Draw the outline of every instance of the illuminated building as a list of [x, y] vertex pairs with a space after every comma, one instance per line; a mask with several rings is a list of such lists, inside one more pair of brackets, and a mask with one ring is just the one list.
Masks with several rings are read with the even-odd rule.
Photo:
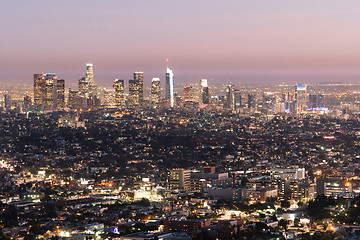
[[242, 105], [242, 95], [240, 91], [241, 90], [236, 90], [235, 88], [234, 93], [234, 102], [233, 100], [234, 104], [234, 110], [236, 111], [240, 110], [240, 109]]
[[46, 110], [51, 110], [64, 107], [65, 102], [64, 101], [64, 91], [65, 81], [57, 78], [57, 76], [53, 73], [48, 73], [46, 74], [34, 74], [34, 104], [35, 110], [39, 111]]
[[113, 86], [115, 90], [115, 102], [116, 106], [120, 107], [124, 107], [125, 105], [125, 101], [124, 84], [124, 80], [116, 79], [114, 79]]
[[306, 94], [307, 94], [306, 90], [306, 84], [304, 83], [297, 83], [295, 86], [295, 101], [296, 113], [299, 114], [303, 112], [307, 109]]
[[228, 85], [226, 85], [225, 90], [225, 99], [224, 108], [233, 110], [234, 106], [234, 85], [230, 84]]
[[86, 107], [90, 109], [91, 108], [95, 108], [99, 106], [100, 104], [99, 100], [97, 96], [97, 86], [94, 81], [93, 64], [91, 63], [87, 63], [86, 66], [86, 76], [79, 79], [78, 87], [79, 91], [80, 94], [85, 98], [87, 102]]
[[12, 105], [11, 96], [9, 94], [5, 94], [4, 97], [4, 106], [6, 111], [10, 110]]
[[57, 99], [56, 97], [57, 104], [57, 108], [64, 108], [65, 106], [65, 81], [62, 79], [58, 79], [57, 82], [57, 90], [56, 88], [57, 94]]
[[161, 91], [160, 78], [154, 78], [152, 79], [151, 90], [151, 102], [154, 107], [158, 107], [160, 103], [161, 99]]
[[255, 110], [256, 104], [255, 94], [248, 94], [248, 108], [253, 110], [254, 108]]
[[131, 79], [129, 81], [129, 102], [130, 106], [139, 106], [139, 96], [138, 92], [139, 86], [138, 81]]
[[165, 100], [170, 103], [170, 107], [174, 107], [174, 76], [173, 71], [169, 68], [167, 68], [166, 77], [166, 81], [165, 96]]
[[57, 101], [57, 78], [55, 74], [53, 73], [47, 73], [45, 77], [45, 98], [44, 109], [48, 110], [57, 108], [56, 107]]
[[193, 87], [191, 86], [186, 86], [185, 88], [184, 86], [183, 95], [183, 101], [193, 101]]
[[143, 102], [143, 77], [144, 73], [142, 72], [135, 72], [134, 75], [134, 80], [137, 81], [138, 86], [138, 90], [137, 95], [138, 93], [137, 99], [138, 97], [138, 103], [139, 101], [138, 105], [142, 106]]
[[325, 99], [325, 95], [321, 94], [319, 94], [318, 97], [317, 102], [318, 100], [318, 108], [325, 108], [326, 106]]
[[207, 79], [201, 79], [200, 82], [199, 100], [199, 105], [205, 105], [209, 104], [210, 98], [210, 94]]
[[82, 95], [80, 91], [76, 90], [73, 90], [69, 89], [68, 96], [68, 107], [74, 109], [86, 109], [87, 107], [87, 102], [86, 97]]
[[190, 170], [182, 169], [173, 169], [168, 172], [169, 189], [183, 190], [188, 190], [190, 186]]
[[130, 106], [135, 107], [141, 106], [143, 101], [143, 72], [135, 72], [134, 75], [134, 79], [129, 80], [129, 100]]
[[40, 111], [44, 109], [45, 93], [45, 80], [46, 74], [34, 74], [34, 106], [35, 110]]

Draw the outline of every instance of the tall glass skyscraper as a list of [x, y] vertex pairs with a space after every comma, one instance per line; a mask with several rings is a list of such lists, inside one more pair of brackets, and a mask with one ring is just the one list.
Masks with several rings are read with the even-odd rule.
[[124, 107], [125, 105], [125, 101], [124, 84], [124, 80], [118, 79], [114, 79], [113, 86], [115, 90], [115, 103], [117, 107]]
[[160, 78], [154, 78], [152, 79], [151, 92], [151, 102], [153, 107], [159, 107], [161, 99], [161, 91]]
[[165, 100], [166, 100], [170, 103], [170, 107], [174, 107], [174, 75], [173, 71], [169, 68], [167, 67], [166, 77]]
[[137, 102], [136, 100], [137, 104], [135, 105], [139, 105], [142, 106], [143, 102], [143, 81], [144, 73], [142, 72], [135, 72], [134, 75], [134, 81], [136, 82], [137, 86], [137, 90], [136, 94]]

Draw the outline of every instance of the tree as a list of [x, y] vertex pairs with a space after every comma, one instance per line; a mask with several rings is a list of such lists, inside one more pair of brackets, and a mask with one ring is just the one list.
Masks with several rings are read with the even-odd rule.
[[284, 208], [289, 208], [291, 205], [289, 201], [287, 200], [283, 200], [281, 203], [281, 207]]
[[278, 224], [279, 228], [281, 229], [285, 229], [286, 230], [287, 229], [288, 221], [287, 221], [283, 219], [281, 219]]

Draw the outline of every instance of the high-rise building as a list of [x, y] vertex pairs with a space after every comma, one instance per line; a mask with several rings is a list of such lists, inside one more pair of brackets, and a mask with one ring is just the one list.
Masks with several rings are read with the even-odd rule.
[[161, 91], [160, 78], [154, 78], [152, 79], [151, 90], [151, 103], [153, 107], [158, 107], [160, 105], [161, 97]]
[[228, 85], [226, 85], [225, 90], [225, 97], [224, 108], [233, 110], [234, 108], [234, 85], [230, 84]]
[[185, 88], [184, 86], [183, 95], [183, 101], [193, 101], [193, 87], [191, 86], [186, 86]]
[[87, 107], [87, 99], [81, 92], [77, 90], [73, 90], [69, 89], [68, 96], [68, 107], [74, 109], [86, 109]]
[[200, 82], [199, 100], [199, 102], [200, 105], [205, 105], [209, 104], [210, 100], [210, 94], [207, 79], [201, 79]]
[[94, 80], [93, 65], [92, 63], [87, 63], [86, 66], [86, 83], [87, 81], [90, 86], [94, 84]]
[[255, 94], [248, 94], [248, 108], [251, 109], [255, 109], [256, 105], [256, 103]]
[[4, 106], [6, 111], [10, 110], [12, 105], [12, 103], [11, 96], [9, 94], [5, 94], [4, 97]]
[[318, 98], [317, 103], [318, 101], [318, 107], [321, 108], [325, 108], [326, 106], [325, 97], [326, 96], [322, 94], [318, 94]]
[[32, 108], [31, 97], [27, 96], [25, 96], [23, 102], [23, 111], [26, 112], [34, 110]]
[[310, 109], [314, 109], [318, 107], [317, 97], [318, 96], [314, 94], [310, 94], [309, 97], [309, 107]]
[[140, 105], [139, 96], [139, 85], [138, 81], [134, 80], [135, 79], [130, 79], [129, 82], [129, 102], [130, 106], [135, 107]]
[[57, 101], [57, 105], [56, 103], [58, 109], [61, 108], [65, 108], [65, 83], [64, 79], [58, 79], [57, 82]]
[[234, 92], [234, 109], [235, 111], [239, 111], [242, 106], [242, 95], [240, 91], [240, 90], [235, 89]]
[[55, 73], [47, 73], [45, 77], [45, 98], [44, 109], [47, 110], [56, 109], [57, 107], [57, 75], [56, 77]]
[[96, 94], [96, 85], [94, 81], [93, 64], [91, 63], [87, 63], [86, 66], [86, 73], [85, 77], [80, 78], [79, 81], [78, 85], [79, 91], [83, 94], [88, 97], [90, 93], [91, 94]]
[[86, 108], [90, 109], [98, 107], [100, 105], [99, 100], [97, 96], [97, 86], [94, 81], [93, 64], [91, 63], [87, 63], [86, 66], [86, 73], [85, 77], [80, 78], [79, 81], [78, 85], [79, 93], [80, 94], [86, 99], [87, 104], [85, 104]]
[[54, 73], [48, 73], [46, 74], [34, 74], [34, 104], [35, 110], [39, 111], [46, 110], [52, 110], [64, 107], [64, 91], [65, 81], [62, 79], [58, 79]]
[[142, 106], [143, 102], [143, 81], [144, 73], [142, 72], [135, 72], [134, 75], [134, 79], [137, 83], [138, 87], [137, 93], [138, 97], [137, 95], [138, 101], [138, 105]]
[[125, 99], [124, 84], [124, 80], [118, 79], [114, 79], [113, 86], [115, 90], [115, 103], [117, 107], [124, 107], [125, 105]]
[[298, 114], [302, 113], [307, 110], [307, 100], [306, 102], [307, 96], [307, 88], [305, 83], [297, 83], [295, 86], [295, 99], [296, 113]]
[[44, 110], [45, 98], [45, 80], [46, 74], [34, 74], [34, 106], [35, 110], [39, 111]]
[[174, 76], [173, 71], [169, 68], [167, 66], [166, 79], [165, 97], [165, 100], [169, 102], [170, 106], [170, 107], [174, 107]]

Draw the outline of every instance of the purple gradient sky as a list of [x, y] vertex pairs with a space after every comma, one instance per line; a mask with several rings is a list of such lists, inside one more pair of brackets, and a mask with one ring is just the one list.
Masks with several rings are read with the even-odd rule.
[[90, 62], [94, 63], [95, 81], [110, 86], [113, 78], [130, 79], [134, 71], [140, 70], [145, 72], [145, 82], [150, 82], [152, 77], [159, 77], [164, 80], [166, 63], [165, 59], [170, 58], [170, 64], [174, 71], [176, 83], [197, 83], [200, 78], [214, 79], [211, 83], [221, 83], [231, 80], [235, 83], [276, 82], [356, 81], [360, 80], [360, 0], [335, 0], [255, 0], [126, 0], [63, 0], [59, 1], [39, 0], [10, 0], [0, 2], [0, 82], [15, 81], [23, 83], [32, 83], [32, 74], [40, 72], [52, 72], [72, 83], [85, 74], [85, 63]]

